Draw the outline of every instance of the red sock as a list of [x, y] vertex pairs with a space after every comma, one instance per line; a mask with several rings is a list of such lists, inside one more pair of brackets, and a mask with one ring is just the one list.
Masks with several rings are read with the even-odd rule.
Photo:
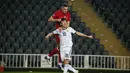
[[50, 57], [59, 52], [58, 48], [54, 48], [48, 55]]
[[58, 56], [59, 59], [58, 60], [58, 63], [62, 63], [60, 53], [59, 51]]

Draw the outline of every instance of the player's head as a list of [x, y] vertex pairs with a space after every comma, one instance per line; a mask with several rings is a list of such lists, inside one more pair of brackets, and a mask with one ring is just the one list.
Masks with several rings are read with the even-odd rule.
[[63, 4], [61, 8], [61, 9], [63, 13], [67, 13], [68, 11], [68, 5], [67, 4]]
[[63, 27], [67, 28], [67, 22], [65, 18], [61, 18], [60, 26], [61, 25]]

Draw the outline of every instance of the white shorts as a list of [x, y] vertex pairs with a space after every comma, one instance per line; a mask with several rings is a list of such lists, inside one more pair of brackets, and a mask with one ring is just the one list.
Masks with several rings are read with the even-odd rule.
[[72, 51], [72, 47], [71, 46], [68, 46], [64, 47], [60, 47], [60, 52], [61, 60], [64, 61], [66, 59], [71, 60], [71, 56], [70, 58]]

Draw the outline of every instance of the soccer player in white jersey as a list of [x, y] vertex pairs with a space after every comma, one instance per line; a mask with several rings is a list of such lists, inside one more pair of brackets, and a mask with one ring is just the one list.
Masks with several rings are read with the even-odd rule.
[[72, 37], [72, 32], [74, 34], [78, 34], [76, 35], [81, 36], [89, 38], [94, 38], [91, 36], [89, 36], [82, 33], [76, 31], [72, 28], [71, 27], [67, 27], [67, 24], [66, 19], [62, 18], [64, 19], [61, 19], [61, 23], [60, 23], [62, 30], [58, 29], [57, 29], [54, 31], [48, 34], [45, 38], [47, 39], [53, 35], [56, 34], [58, 34], [60, 38], [60, 48], [61, 60], [63, 61], [64, 67], [64, 73], [67, 73], [68, 69], [69, 70], [75, 73], [78, 73], [78, 70], [76, 70], [70, 65], [69, 64], [70, 59], [71, 61], [70, 55], [71, 57], [72, 44], [73, 46]]

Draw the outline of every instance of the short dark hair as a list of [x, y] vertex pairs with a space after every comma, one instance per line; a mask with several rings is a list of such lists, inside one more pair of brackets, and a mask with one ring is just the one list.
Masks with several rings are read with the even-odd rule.
[[60, 26], [62, 21], [66, 21], [66, 19], [65, 18], [61, 18], [60, 24]]
[[68, 7], [68, 4], [64, 3], [63, 5], [62, 3], [62, 7]]

